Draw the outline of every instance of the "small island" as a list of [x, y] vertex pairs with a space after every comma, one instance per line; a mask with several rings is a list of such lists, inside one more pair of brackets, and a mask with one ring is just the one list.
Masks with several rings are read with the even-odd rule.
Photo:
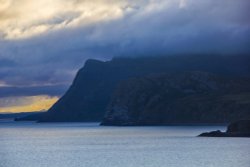
[[232, 123], [228, 125], [227, 130], [226, 132], [222, 132], [219, 130], [210, 132], [206, 132], [199, 135], [199, 137], [250, 137], [250, 120], [241, 120]]

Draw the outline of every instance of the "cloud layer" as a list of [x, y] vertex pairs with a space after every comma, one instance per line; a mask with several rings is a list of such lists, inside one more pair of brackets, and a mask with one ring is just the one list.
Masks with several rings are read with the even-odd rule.
[[8, 87], [30, 87], [29, 89], [41, 87], [61, 85], [69, 86], [77, 70], [83, 65], [85, 60], [89, 58], [95, 58], [105, 60], [109, 59], [115, 56], [135, 56], [198, 53], [239, 54], [250, 54], [250, 17], [250, 4], [249, 0], [222, 0], [218, 1], [212, 0], [139, 0], [135, 1], [129, 0], [94, 0], [90, 1], [84, 0], [56, 0], [52, 1], [48, 0], [0, 0], [0, 86], [2, 90]]
[[121, 17], [124, 13], [123, 7], [124, 9], [129, 5], [133, 5], [134, 3], [123, 0], [118, 1], [112, 0], [105, 0], [107, 1], [99, 0], [90, 1], [86, 0], [70, 0], [72, 1], [64, 0], [39, 0], [35, 1], [31, 0], [1, 0], [0, 17], [0, 29], [4, 37], [8, 39], [25, 38], [40, 34], [49, 31], [55, 31], [64, 28], [72, 28], [80, 26], [87, 25], [102, 21], [115, 19]]

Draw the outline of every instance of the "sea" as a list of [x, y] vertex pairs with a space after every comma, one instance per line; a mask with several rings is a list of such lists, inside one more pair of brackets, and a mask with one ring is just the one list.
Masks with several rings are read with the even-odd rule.
[[208, 131], [217, 130], [225, 131], [226, 126], [143, 126], [131, 127], [99, 126], [99, 123], [46, 123], [24, 122], [10, 122], [0, 122], [0, 167], [250, 167], [250, 138], [221, 138], [197, 137], [200, 133]]

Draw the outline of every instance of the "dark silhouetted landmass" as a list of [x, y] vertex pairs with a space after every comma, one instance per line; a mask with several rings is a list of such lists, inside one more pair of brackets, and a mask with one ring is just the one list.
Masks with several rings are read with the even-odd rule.
[[[35, 118], [35, 116], [39, 116], [41, 114], [45, 112], [22, 112], [20, 113], [8, 113], [0, 114], [0, 119], [3, 120], [12, 120], [19, 121], [19, 120], [21, 121], [23, 117], [28, 118], [24, 120], [34, 120], [39, 118]], [[30, 118], [32, 119], [27, 119]]]
[[62, 98], [61, 98], [51, 107], [47, 113], [43, 114], [37, 120], [41, 122], [76, 121], [101, 121], [103, 117], [112, 94], [118, 83], [133, 77], [142, 77], [150, 74], [161, 73], [166, 73], [188, 71], [204, 71], [227, 76], [250, 76], [250, 63], [248, 56], [222, 56], [200, 55], [195, 55], [193, 56], [179, 56], [157, 57], [124, 58], [115, 58], [110, 61], [105, 62], [96, 60], [90, 60], [86, 61], [85, 66], [81, 69], [79, 71], [72, 85]]
[[15, 119], [13, 120], [18, 121], [35, 121], [39, 119], [44, 113], [45, 115], [45, 112], [33, 112], [31, 113], [24, 113], [24, 116], [21, 112], [21, 115], [19, 115], [15, 116]]
[[217, 131], [207, 132], [200, 134], [199, 137], [250, 137], [250, 120], [239, 120], [241, 121], [237, 121], [230, 124], [229, 125], [226, 132], [222, 132], [218, 130]]
[[178, 72], [180, 73], [166, 74], [158, 74], [131, 79], [123, 82], [119, 85], [114, 94], [106, 114], [102, 122], [102, 125], [158, 125], [181, 124], [186, 124], [199, 123], [203, 124], [218, 123], [226, 123], [245, 118], [250, 118], [250, 80], [222, 76], [204, 72]]

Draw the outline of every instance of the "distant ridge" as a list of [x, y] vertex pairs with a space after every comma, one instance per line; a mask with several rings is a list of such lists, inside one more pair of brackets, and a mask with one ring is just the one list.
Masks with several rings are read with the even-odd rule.
[[4, 113], [0, 114], [0, 120], [5, 120], [5, 119], [18, 121], [20, 120], [21, 122], [22, 118], [26, 117], [25, 118], [27, 119], [24, 120], [30, 120], [28, 119], [29, 117], [33, 118], [31, 120], [34, 120], [35, 115], [37, 115], [37, 116], [45, 112], [35, 111], [33, 112], [28, 112], [12, 113]]

